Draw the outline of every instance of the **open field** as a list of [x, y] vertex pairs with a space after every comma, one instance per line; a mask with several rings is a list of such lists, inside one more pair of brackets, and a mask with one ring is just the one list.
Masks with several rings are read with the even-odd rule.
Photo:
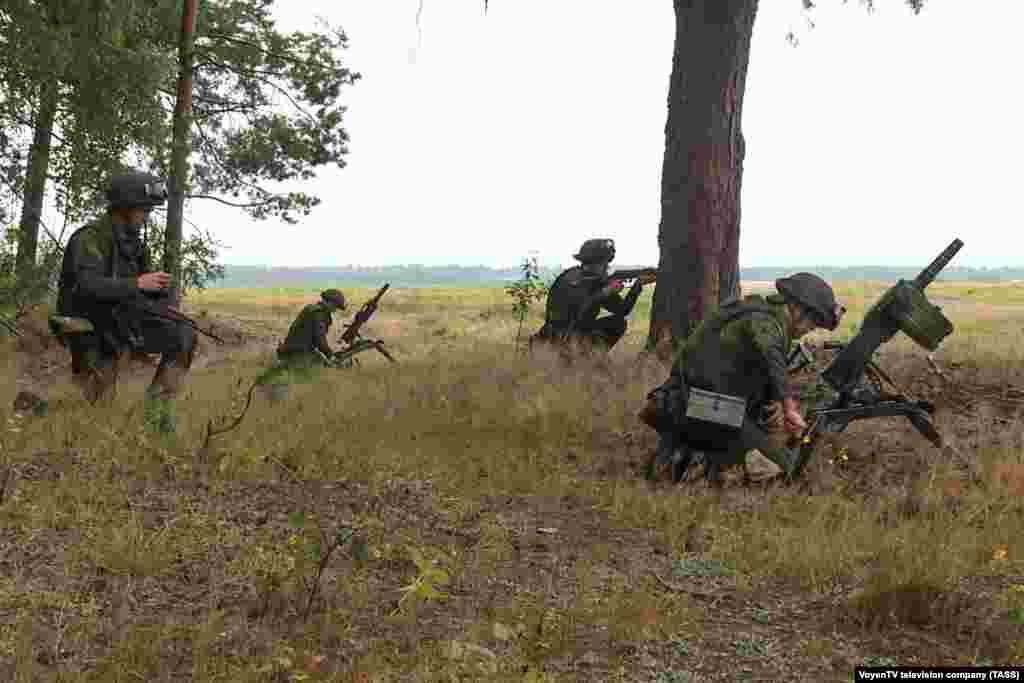
[[[646, 332], [649, 293], [639, 303], [628, 334], [607, 358], [581, 359], [568, 366], [541, 353], [527, 359], [514, 346], [518, 323], [502, 290], [390, 290], [365, 332], [386, 341], [400, 364], [369, 354], [352, 370], [325, 372], [314, 382], [292, 386], [289, 401], [275, 405], [259, 393], [241, 426], [200, 447], [208, 419], [236, 415], [245, 392], [301, 305], [316, 299], [314, 291], [215, 290], [192, 297], [185, 308], [229, 339], [225, 348], [205, 343], [180, 406], [178, 443], [160, 443], [140, 428], [141, 399], [153, 367], [133, 367], [112, 406], [88, 409], [70, 386], [67, 356], [44, 335], [39, 312], [18, 344], [3, 339], [0, 450], [0, 681], [652, 681], [783, 681], [791, 672], [816, 681], [850, 682], [855, 664], [1005, 664], [1024, 661], [1024, 434], [1024, 284], [935, 283], [928, 292], [958, 327], [929, 365], [923, 351], [901, 336], [882, 349], [882, 362], [905, 389], [940, 406], [935, 422], [954, 449], [939, 454], [902, 420], [856, 423], [843, 435], [825, 443], [799, 486], [745, 487], [733, 476], [722, 491], [641, 479], [655, 436], [635, 418], [646, 393], [666, 377], [666, 367], [637, 355]], [[849, 311], [837, 336], [848, 336], [884, 283], [837, 283]], [[34, 389], [51, 400], [44, 419], [10, 412], [18, 388]], [[373, 290], [347, 290], [353, 311]], [[540, 326], [539, 305], [523, 336]], [[336, 539], [340, 548], [317, 566]]]

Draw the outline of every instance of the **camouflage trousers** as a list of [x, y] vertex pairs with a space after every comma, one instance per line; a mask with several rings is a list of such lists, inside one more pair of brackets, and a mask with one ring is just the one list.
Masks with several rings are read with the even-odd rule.
[[278, 359], [257, 380], [257, 384], [263, 387], [272, 402], [279, 402], [287, 399], [289, 394], [289, 386], [293, 384], [300, 384], [312, 381], [317, 377], [320, 371], [326, 367], [322, 357], [314, 353], [298, 353], [284, 354], [278, 353]]
[[621, 316], [604, 316], [597, 319], [587, 326], [574, 329], [567, 337], [564, 332], [555, 329], [547, 323], [534, 335], [530, 339], [531, 345], [536, 342], [556, 342], [563, 341], [567, 344], [579, 346], [590, 349], [607, 351], [612, 349], [621, 339], [627, 330], [628, 324], [625, 318]]
[[703, 452], [709, 464], [713, 462], [720, 468], [743, 464], [749, 480], [762, 482], [788, 470], [793, 458], [786, 446], [789, 436], [780, 428], [770, 427], [762, 420], [760, 407], [753, 407], [739, 429], [686, 417], [687, 390], [675, 375], [665, 383], [648, 394], [647, 403], [639, 415], [640, 419], [657, 432], [664, 443], [659, 449], [662, 453], [673, 448], [672, 444], [685, 444], [690, 450]]
[[198, 347], [196, 335], [190, 326], [156, 317], [146, 317], [140, 320], [139, 346], [134, 349], [124, 346], [115, 346], [91, 334], [69, 340], [72, 359], [73, 380], [90, 404], [111, 400], [115, 396], [119, 372], [125, 359], [132, 351], [147, 354], [160, 354], [161, 358], [146, 393], [146, 423], [165, 434], [175, 430], [174, 400], [179, 393]]

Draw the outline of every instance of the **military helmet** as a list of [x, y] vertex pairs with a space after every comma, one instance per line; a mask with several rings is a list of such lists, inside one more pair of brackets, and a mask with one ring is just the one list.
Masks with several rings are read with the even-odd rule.
[[806, 309], [818, 325], [829, 330], [835, 330], [838, 325], [837, 306], [834, 293], [830, 285], [817, 275], [805, 272], [800, 272], [785, 278], [778, 279], [775, 283], [777, 289], [786, 300], [796, 302]]
[[323, 301], [334, 305], [343, 310], [346, 306], [346, 301], [344, 296], [340, 289], [332, 288], [322, 292], [320, 296]]
[[572, 256], [583, 264], [590, 264], [613, 261], [615, 254], [615, 247], [614, 240], [610, 239], [588, 239], [582, 245], [577, 253]]
[[158, 177], [138, 170], [130, 170], [124, 173], [113, 176], [109, 181], [105, 194], [111, 208], [144, 208], [149, 209], [162, 204], [167, 200], [168, 194], [167, 183]]

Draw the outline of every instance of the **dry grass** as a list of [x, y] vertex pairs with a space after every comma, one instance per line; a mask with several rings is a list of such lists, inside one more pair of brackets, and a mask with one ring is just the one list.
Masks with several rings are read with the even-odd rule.
[[[386, 338], [401, 365], [366, 356], [360, 366], [296, 386], [284, 405], [258, 398], [240, 428], [215, 439], [207, 453], [197, 453], [207, 418], [232, 414], [247, 382], [269, 362], [272, 343], [311, 292], [215, 291], [189, 302], [191, 309], [248, 333], [248, 343], [226, 349], [206, 347], [179, 408], [179, 443], [162, 445], [141, 431], [137, 415], [149, 368], [127, 377], [113, 406], [87, 410], [75, 396], [56, 348], [38, 354], [0, 350], [4, 382], [0, 476], [0, 679], [16, 681], [569, 680], [782, 680], [790, 671], [841, 682], [863, 661], [942, 664], [1019, 661], [1024, 654], [1021, 527], [1024, 462], [1018, 403], [1021, 321], [1019, 288], [938, 285], [931, 292], [959, 327], [937, 356], [946, 378], [933, 374], [920, 351], [898, 339], [882, 357], [901, 383], [939, 404], [938, 427], [973, 466], [934, 451], [902, 421], [859, 424], [823, 447], [802, 487], [755, 489], [731, 483], [723, 491], [646, 482], [638, 476], [655, 440], [635, 417], [645, 393], [664, 378], [665, 368], [636, 358], [646, 329], [647, 294], [624, 342], [607, 358], [582, 359], [568, 366], [551, 356], [516, 354], [511, 304], [499, 290], [398, 290], [389, 292], [367, 335]], [[42, 387], [55, 406], [44, 420], [8, 412], [19, 385]], [[843, 334], [882, 286], [851, 284], [838, 287], [850, 310]], [[355, 304], [371, 290], [348, 290]]]

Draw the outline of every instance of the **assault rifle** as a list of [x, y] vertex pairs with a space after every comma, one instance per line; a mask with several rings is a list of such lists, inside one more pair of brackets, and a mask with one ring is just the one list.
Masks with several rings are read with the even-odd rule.
[[612, 272], [605, 278], [609, 281], [626, 281], [635, 280], [641, 277], [652, 277], [656, 278], [659, 270], [655, 267], [642, 267], [634, 269], [620, 269]]
[[386, 282], [372, 298], [365, 303], [355, 315], [351, 323], [347, 324], [344, 332], [339, 339], [346, 347], [334, 353], [331, 359], [334, 364], [344, 365], [353, 360], [357, 354], [370, 349], [375, 349], [393, 363], [397, 362], [384, 347], [384, 342], [380, 340], [370, 340], [362, 338], [360, 332], [361, 328], [374, 314], [383, 295], [388, 291], [390, 284]]
[[791, 478], [798, 477], [811, 458], [818, 439], [824, 433], [841, 433], [852, 421], [871, 418], [903, 416], [926, 438], [938, 448], [942, 448], [942, 439], [931, 420], [935, 407], [928, 401], [909, 399], [875, 362], [875, 351], [901, 330], [919, 345], [934, 352], [943, 339], [953, 332], [954, 327], [937, 306], [927, 301], [924, 291], [964, 245], [960, 239], [955, 240], [912, 281], [900, 280], [884, 294], [866, 314], [859, 331], [848, 343], [827, 342], [824, 347], [838, 352], [820, 376], [839, 396], [826, 408], [810, 410], [806, 417], [808, 427], [800, 438], [798, 457]]
[[604, 284], [616, 281], [623, 282], [635, 280], [641, 277], [657, 277], [659, 270], [655, 267], [642, 267], [633, 269], [619, 269], [604, 275], [593, 274], [584, 276], [583, 280], [597, 280]]
[[[197, 332], [206, 336], [221, 344], [226, 342], [214, 333], [201, 327], [193, 320], [175, 308], [160, 304], [151, 303], [145, 300], [137, 299], [117, 304], [113, 314], [114, 324], [117, 328], [117, 336], [128, 340], [129, 345], [136, 349], [140, 348], [142, 344], [131, 325], [118, 313], [120, 308], [127, 308], [163, 319], [188, 325]], [[67, 335], [88, 334], [97, 332], [95, 326], [89, 319], [71, 316], [49, 315], [48, 324], [51, 332], [63, 346]]]
[[125, 306], [170, 321], [186, 324], [197, 332], [206, 336], [221, 344], [226, 344], [224, 340], [212, 332], [202, 327], [189, 317], [176, 308], [164, 304], [152, 303], [142, 298], [119, 304], [119, 306]]

